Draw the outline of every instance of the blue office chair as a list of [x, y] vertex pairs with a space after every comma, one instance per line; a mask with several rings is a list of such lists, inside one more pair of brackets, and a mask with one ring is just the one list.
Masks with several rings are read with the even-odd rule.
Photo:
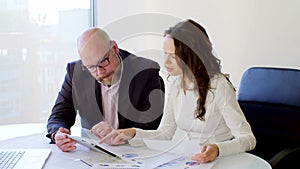
[[300, 168], [300, 70], [287, 68], [252, 67], [245, 71], [241, 79], [238, 91], [238, 101], [248, 121], [257, 140], [257, 145], [255, 149], [250, 152], [264, 159], [270, 163], [273, 169], [290, 168]]

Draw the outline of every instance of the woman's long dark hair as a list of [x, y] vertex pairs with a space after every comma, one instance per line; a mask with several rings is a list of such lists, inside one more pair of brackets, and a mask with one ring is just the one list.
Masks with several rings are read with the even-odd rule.
[[170, 35], [174, 40], [175, 49], [175, 53], [177, 57], [176, 61], [183, 72], [183, 77], [181, 83], [184, 88], [188, 86], [183, 82], [186, 77], [194, 81], [196, 85], [194, 89], [197, 90], [199, 97], [197, 101], [197, 108], [195, 112], [195, 117], [202, 121], [206, 120], [205, 119], [205, 115], [206, 111], [205, 106], [206, 98], [207, 94], [210, 89], [210, 79], [216, 74], [221, 73], [221, 67], [220, 63], [221, 61], [212, 54], [212, 45], [210, 41], [207, 33], [205, 29], [199, 24], [194, 21], [189, 19], [189, 20], [181, 22], [172, 27], [165, 31], [165, 36]]

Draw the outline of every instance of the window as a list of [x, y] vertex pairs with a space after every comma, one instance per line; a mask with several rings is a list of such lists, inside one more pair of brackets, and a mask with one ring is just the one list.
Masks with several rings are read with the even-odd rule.
[[76, 44], [76, 39], [82, 30], [92, 25], [91, 5], [93, 1], [85, 0], [0, 0], [0, 60], [0, 125], [14, 123], [39, 122], [46, 122], [61, 86], [62, 82], [64, 78], [66, 63], [79, 58], [77, 53]]

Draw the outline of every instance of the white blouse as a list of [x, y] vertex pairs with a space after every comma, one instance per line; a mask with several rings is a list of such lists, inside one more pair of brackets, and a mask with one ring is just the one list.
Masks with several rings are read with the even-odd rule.
[[194, 119], [195, 115], [194, 115], [197, 104], [198, 94], [192, 90], [187, 90], [185, 94], [180, 86], [181, 78], [178, 78], [171, 84], [165, 109], [160, 125], [157, 130], [146, 130], [136, 129], [136, 133], [135, 137], [129, 140], [129, 144], [136, 146], [144, 144], [143, 139], [150, 139], [171, 140], [177, 127], [186, 132], [187, 139], [192, 140], [199, 140], [200, 144], [214, 143], [218, 145], [219, 149], [219, 156], [223, 156], [248, 151], [254, 149], [256, 144], [256, 140], [251, 130], [251, 128], [238, 104], [233, 86], [227, 80], [223, 75], [217, 75], [210, 81], [211, 88], [208, 92], [205, 105], [206, 108], [205, 121], [201, 121], [198, 119]]

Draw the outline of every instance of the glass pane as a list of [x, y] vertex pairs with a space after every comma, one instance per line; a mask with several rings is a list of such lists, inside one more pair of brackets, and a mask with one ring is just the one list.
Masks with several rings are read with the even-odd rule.
[[0, 56], [1, 60], [0, 65], [0, 125], [12, 123], [37, 122], [45, 122], [50, 114], [53, 105], [61, 86], [65, 72], [66, 62], [79, 58], [77, 53], [76, 44], [76, 38], [82, 30], [90, 26], [90, 0], [0, 0]]

